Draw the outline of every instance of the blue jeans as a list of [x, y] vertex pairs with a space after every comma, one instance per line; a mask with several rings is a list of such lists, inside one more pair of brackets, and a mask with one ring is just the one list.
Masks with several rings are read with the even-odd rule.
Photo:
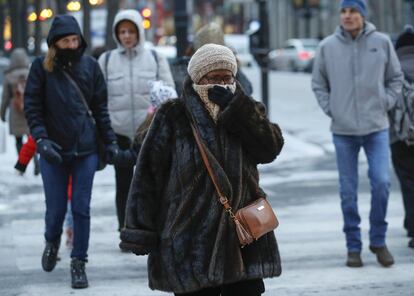
[[385, 220], [389, 195], [390, 182], [389, 171], [389, 138], [388, 129], [362, 136], [348, 136], [333, 134], [333, 140], [336, 151], [337, 165], [339, 173], [339, 177], [341, 204], [343, 214], [344, 224], [343, 230], [346, 236], [347, 246], [348, 251], [353, 252], [360, 252], [362, 248], [361, 233], [359, 225], [361, 220], [358, 211], [357, 199], [358, 183], [358, 157], [361, 146], [364, 150], [368, 161], [368, 175], [371, 187], [371, 208], [369, 217], [370, 225], [369, 237], [371, 246], [380, 247], [385, 245], [385, 238], [387, 227], [387, 223]]
[[69, 201], [68, 200], [67, 207], [67, 211], [65, 217], [64, 224], [66, 229], [71, 228], [73, 228], [73, 219], [71, 206], [71, 202]]
[[70, 161], [66, 161], [60, 164], [51, 164], [43, 158], [40, 159], [40, 166], [43, 182], [46, 200], [46, 208], [45, 223], [46, 225], [45, 238], [47, 242], [58, 242], [60, 238], [67, 208], [68, 198], [68, 186], [69, 176], [72, 175], [72, 199], [71, 203], [74, 226], [73, 225], [74, 236], [73, 247], [71, 257], [75, 257], [86, 261], [89, 240], [90, 226], [90, 208], [91, 194], [94, 176], [98, 163], [98, 159], [97, 154], [90, 154], [90, 155]]

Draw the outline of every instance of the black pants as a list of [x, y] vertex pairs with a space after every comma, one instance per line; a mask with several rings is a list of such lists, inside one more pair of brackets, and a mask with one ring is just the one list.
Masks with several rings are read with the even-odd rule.
[[392, 157], [393, 164], [395, 171], [400, 183], [401, 190], [405, 212], [404, 225], [410, 237], [414, 237], [414, 146], [409, 146], [404, 143], [400, 141], [391, 145]]
[[[120, 230], [124, 225], [126, 204], [130, 185], [132, 181], [134, 167], [121, 167], [115, 166], [116, 188], [116, 204], [117, 216], [119, 225], [118, 229]], [[123, 150], [130, 148], [131, 142], [129, 138], [121, 135], [116, 135], [118, 144], [120, 149]]]
[[237, 296], [259, 296], [266, 291], [265, 290], [264, 283], [262, 279], [257, 279], [255, 280], [243, 281], [231, 284], [224, 285], [220, 287], [210, 288], [204, 289], [196, 292], [183, 294], [174, 294], [177, 296]]

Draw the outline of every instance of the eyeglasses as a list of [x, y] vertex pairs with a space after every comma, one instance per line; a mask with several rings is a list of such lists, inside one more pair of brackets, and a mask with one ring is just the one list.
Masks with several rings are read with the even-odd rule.
[[210, 84], [230, 84], [234, 83], [234, 77], [230, 75], [223, 76], [219, 76], [213, 75], [215, 76], [206, 76], [202, 79], [204, 79]]

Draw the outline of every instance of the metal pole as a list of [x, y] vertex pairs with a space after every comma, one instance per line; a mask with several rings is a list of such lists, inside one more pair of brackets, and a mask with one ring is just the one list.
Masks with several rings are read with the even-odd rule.
[[5, 2], [1, 1], [0, 2], [0, 55], [3, 51], [4, 53], [4, 44], [5, 42], [3, 32], [4, 32], [5, 14], [6, 7]]
[[261, 78], [262, 96], [262, 101], [266, 108], [266, 113], [268, 114], [269, 101], [268, 96], [269, 98], [268, 91], [268, 71], [267, 67], [262, 67], [261, 70]]
[[269, 47], [269, 28], [268, 23], [267, 4], [267, 0], [257, 0], [259, 4], [260, 33], [260, 46], [262, 51], [262, 55], [263, 63], [259, 66], [261, 66], [261, 77], [262, 97], [262, 101], [266, 108], [266, 112], [268, 112], [269, 101], [268, 88], [268, 74], [267, 55]]
[[177, 58], [184, 56], [188, 41], [187, 40], [187, 29], [188, 25], [187, 10], [187, 1], [179, 0], [174, 0], [174, 15], [175, 31], [177, 40], [176, 42], [177, 54]]
[[311, 34], [311, 22], [312, 14], [310, 6], [308, 2], [308, 0], [302, 0], [304, 1], [303, 4], [304, 14], [305, 22], [306, 38], [310, 38]]
[[90, 5], [88, 0], [83, 0], [83, 36], [88, 45], [87, 49], [86, 50], [87, 53], [90, 53], [92, 44], [91, 43], [91, 37], [90, 18]]
[[[41, 22], [39, 18], [37, 18], [35, 22], [35, 35], [34, 33], [35, 40], [34, 56], [39, 56], [41, 53], [41, 41], [42, 33]], [[37, 15], [40, 15], [41, 9], [41, 0], [36, 0], [35, 3], [35, 11]]]
[[105, 39], [106, 49], [112, 49], [116, 48], [116, 43], [112, 36], [112, 25], [114, 21], [115, 16], [119, 9], [119, 1], [117, 0], [107, 0], [106, 4], [107, 6], [107, 12], [108, 10], [107, 16], [105, 34]]

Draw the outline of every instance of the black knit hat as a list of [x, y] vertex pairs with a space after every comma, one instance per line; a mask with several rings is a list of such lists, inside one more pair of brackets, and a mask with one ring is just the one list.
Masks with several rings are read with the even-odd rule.
[[396, 49], [406, 46], [414, 46], [414, 29], [412, 25], [406, 25], [404, 28], [404, 30], [399, 36], [396, 42]]

